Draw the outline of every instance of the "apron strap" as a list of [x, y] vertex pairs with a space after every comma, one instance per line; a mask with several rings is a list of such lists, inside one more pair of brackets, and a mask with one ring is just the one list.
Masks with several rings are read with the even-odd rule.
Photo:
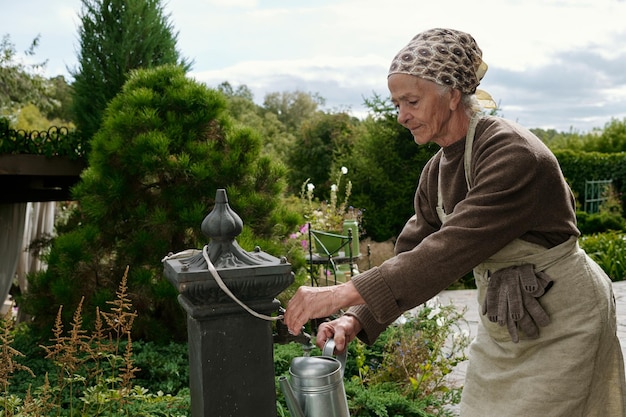
[[473, 183], [473, 179], [471, 175], [471, 165], [472, 151], [473, 143], [475, 135], [475, 130], [480, 117], [479, 113], [474, 113], [471, 119], [466, 137], [465, 149], [464, 158], [464, 164], [465, 176], [468, 192], [472, 187]]
[[[464, 164], [465, 178], [468, 190], [468, 191], [472, 188], [471, 167], [472, 149], [476, 126], [480, 118], [480, 113], [474, 113], [471, 118], [466, 136], [464, 159]], [[442, 223], [445, 223], [450, 214], [446, 214], [443, 205], [443, 201], [441, 187], [441, 157], [443, 157], [443, 152], [440, 150], [441, 155], [439, 165], [437, 191], [437, 198], [438, 198], [436, 210], [439, 218]]]

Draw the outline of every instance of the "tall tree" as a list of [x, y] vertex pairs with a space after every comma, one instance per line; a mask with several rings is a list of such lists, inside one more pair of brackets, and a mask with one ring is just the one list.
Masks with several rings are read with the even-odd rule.
[[606, 153], [614, 153], [626, 151], [626, 118], [620, 120], [616, 118], [612, 118], [610, 122], [606, 123], [604, 129], [598, 138], [596, 134], [595, 140], [589, 140], [586, 144], [585, 150]]
[[223, 82], [218, 86], [218, 90], [225, 94], [228, 101], [228, 108], [229, 112], [236, 121], [257, 131], [262, 135], [263, 145], [262, 152], [270, 156], [276, 161], [280, 161], [284, 163], [287, 159], [287, 153], [294, 140], [294, 132], [288, 130], [284, 123], [279, 120], [277, 114], [273, 111], [260, 106], [254, 103], [252, 91], [245, 85], [240, 85], [236, 89], [228, 82]]
[[325, 100], [317, 94], [306, 93], [301, 91], [296, 91], [292, 92], [276, 92], [267, 94], [264, 99], [263, 107], [268, 111], [277, 115], [279, 121], [283, 123], [290, 131], [296, 131], [304, 121], [313, 117], [317, 113], [319, 105], [324, 105]]
[[[53, 106], [53, 101], [48, 97], [49, 82], [36, 72], [45, 67], [46, 63], [25, 64], [19, 58], [18, 53], [8, 34], [5, 34], [0, 42], [0, 117], [6, 117], [14, 122], [21, 108], [30, 104], [36, 105], [40, 110], [49, 111]], [[27, 56], [33, 56], [40, 37], [36, 37], [32, 42], [29, 48], [23, 53]]]
[[166, 64], [179, 64], [188, 69], [191, 64], [180, 57], [176, 48], [177, 36], [169, 19], [169, 15], [165, 15], [160, 0], [82, 0], [82, 10], [80, 16], [82, 25], [79, 30], [80, 44], [79, 59], [79, 67], [71, 73], [75, 79], [74, 85], [73, 106], [74, 119], [78, 129], [87, 138], [91, 138], [100, 127], [103, 112], [108, 102], [120, 91], [128, 76], [130, 70], [141, 68], [148, 68]]
[[396, 110], [390, 101], [375, 94], [372, 98], [366, 100], [365, 103], [371, 114], [363, 123], [366, 131], [359, 139], [348, 159], [340, 159], [340, 162], [351, 168], [352, 189], [351, 204], [366, 211], [363, 217], [364, 226], [369, 236], [376, 241], [384, 241], [397, 235], [406, 221], [413, 213], [413, 198], [420, 174], [428, 159], [438, 151], [439, 147], [433, 143], [417, 146], [410, 132], [396, 121]]
[[345, 113], [325, 113], [319, 112], [313, 117], [302, 122], [295, 141], [289, 150], [287, 165], [289, 169], [288, 180], [291, 193], [299, 193], [304, 182], [308, 179], [316, 188], [316, 196], [322, 199], [328, 199], [330, 195], [330, 188], [334, 177], [336, 156], [350, 154], [359, 135], [358, 120]]
[[46, 117], [50, 120], [58, 119], [60, 121], [65, 125], [72, 121], [71, 107], [72, 99], [72, 86], [68, 84], [63, 75], [59, 75], [48, 80], [52, 88], [51, 97], [58, 105], [46, 113]]

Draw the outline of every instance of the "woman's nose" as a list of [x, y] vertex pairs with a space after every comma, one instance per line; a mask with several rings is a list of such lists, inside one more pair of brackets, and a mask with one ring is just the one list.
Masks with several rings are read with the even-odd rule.
[[407, 122], [410, 118], [410, 113], [403, 110], [402, 106], [398, 106], [397, 109], [397, 119], [398, 123], [404, 126], [405, 126]]

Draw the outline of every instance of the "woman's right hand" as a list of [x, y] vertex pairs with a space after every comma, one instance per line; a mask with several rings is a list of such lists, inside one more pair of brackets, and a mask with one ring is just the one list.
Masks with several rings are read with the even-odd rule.
[[357, 335], [362, 329], [361, 323], [353, 316], [349, 315], [344, 315], [332, 321], [321, 323], [318, 328], [316, 340], [317, 346], [322, 350], [328, 338], [333, 338], [335, 343], [335, 349], [338, 354], [344, 352], [350, 342], [355, 339]]

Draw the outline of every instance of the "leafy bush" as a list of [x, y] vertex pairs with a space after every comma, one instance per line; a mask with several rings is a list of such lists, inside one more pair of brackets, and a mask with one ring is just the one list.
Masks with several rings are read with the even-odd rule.
[[600, 204], [598, 213], [591, 214], [583, 212], [577, 212], [578, 226], [582, 234], [579, 243], [591, 258], [595, 260], [613, 281], [620, 281], [625, 279], [626, 275], [626, 221], [622, 216], [622, 204], [613, 187], [609, 187], [606, 200]]
[[[82, 322], [82, 303], [74, 312], [70, 329], [65, 332], [59, 311], [50, 343], [40, 348], [34, 347], [33, 336], [24, 325], [12, 330], [12, 319], [4, 320], [0, 337], [0, 389], [0, 415], [5, 416], [188, 416], [190, 407], [187, 347], [183, 342], [163, 346], [149, 342], [135, 342], [131, 340], [131, 329], [137, 315], [127, 294], [127, 270], [117, 291], [115, 300], [107, 302], [108, 311], [98, 311], [94, 329], [88, 333]], [[464, 350], [469, 340], [464, 330], [463, 312], [451, 305], [443, 306], [435, 298], [383, 332], [374, 344], [367, 346], [358, 341], [351, 343], [345, 371], [345, 385], [352, 416], [391, 416], [418, 417], [449, 416], [446, 405], [459, 403], [461, 388], [447, 386], [446, 377], [460, 361], [465, 359]], [[294, 357], [303, 355], [303, 346], [295, 343], [273, 346], [276, 376], [287, 375], [291, 361]], [[276, 379], [278, 395], [277, 409], [280, 416], [289, 416]], [[320, 350], [315, 347], [309, 354], [320, 355]]]
[[133, 341], [134, 364], [139, 368], [135, 375], [135, 383], [143, 387], [149, 388], [151, 392], [157, 392], [176, 393], [185, 392], [189, 386], [189, 361], [187, 344], [172, 342], [166, 345], [161, 345], [153, 342]]
[[577, 152], [569, 150], [555, 150], [554, 153], [558, 160], [564, 175], [574, 192], [577, 196], [580, 204], [584, 203], [583, 199], [585, 194], [585, 181], [592, 180], [604, 180], [611, 179], [618, 197], [623, 207], [626, 202], [626, 153], [622, 152], [618, 153], [605, 154], [596, 152]]
[[[146, 388], [133, 384], [139, 369], [133, 355], [133, 343], [130, 336], [132, 326], [136, 316], [127, 294], [127, 270], [121, 282], [114, 301], [109, 301], [109, 311], [98, 311], [94, 329], [90, 332], [83, 328], [82, 313], [82, 303], [78, 305], [72, 319], [71, 327], [66, 333], [61, 317], [61, 308], [57, 314], [51, 343], [42, 347], [48, 365], [40, 367], [45, 373], [34, 389], [25, 385], [26, 380], [10, 388], [18, 371], [23, 371], [35, 379], [34, 371], [23, 363], [24, 354], [13, 347], [16, 333], [12, 328], [13, 320], [7, 316], [2, 322], [0, 361], [0, 416], [71, 416], [75, 415], [92, 416], [188, 416], [189, 398], [185, 388], [177, 395], [167, 395], [160, 391], [152, 393]], [[40, 365], [41, 354], [33, 363]]]
[[578, 211], [576, 214], [578, 227], [582, 235], [588, 235], [600, 233], [608, 231], [622, 231], [626, 230], [626, 221], [620, 213], [600, 212], [591, 214], [586, 212]]
[[352, 205], [364, 210], [363, 226], [369, 237], [378, 242], [382, 242], [396, 236], [413, 213], [414, 195], [421, 171], [427, 162], [440, 148], [434, 144], [416, 146], [411, 133], [397, 122], [395, 108], [389, 100], [375, 95], [372, 99], [365, 101], [372, 115], [362, 122], [365, 132], [360, 136], [356, 146], [348, 153], [342, 153], [335, 162], [350, 168], [353, 185], [351, 200]]
[[[344, 377], [350, 412], [353, 417], [385, 416], [426, 417], [451, 415], [446, 406], [460, 402], [461, 387], [450, 387], [446, 377], [462, 361], [466, 359], [464, 351], [469, 344], [469, 337], [463, 311], [459, 311], [454, 305], [441, 305], [437, 299], [433, 299], [384, 331], [372, 345], [368, 346], [357, 340], [349, 345]], [[291, 358], [303, 355], [302, 346], [293, 343], [288, 345], [275, 345], [276, 376], [287, 375]], [[283, 397], [279, 395], [279, 412], [286, 409]], [[320, 355], [319, 348], [314, 348], [310, 355]]]
[[390, 327], [382, 363], [366, 375], [365, 380], [375, 384], [394, 382], [400, 386], [404, 395], [413, 398], [431, 401], [435, 404], [442, 404], [455, 397], [461, 390], [448, 388], [446, 378], [458, 364], [466, 359], [465, 350], [469, 344], [469, 333], [463, 319], [463, 311], [458, 311], [454, 305], [441, 306], [436, 297], [417, 310], [416, 314], [409, 313], [404, 315], [405, 321], [404, 325]]
[[583, 211], [577, 210], [576, 214], [578, 227], [582, 235], [588, 235], [610, 231], [626, 231], [626, 220], [623, 216], [622, 204], [614, 186], [610, 185], [603, 193], [604, 200], [600, 204], [596, 213], [588, 213]]
[[612, 281], [623, 281], [626, 277], [626, 234], [618, 232], [605, 232], [607, 233], [595, 234], [582, 237], [579, 242], [582, 249], [584, 249], [591, 258], [598, 263], [601, 268], [605, 271]]
[[397, 416], [408, 417], [433, 417], [432, 413], [426, 411], [430, 403], [426, 400], [409, 398], [398, 388], [397, 384], [391, 383], [385, 383], [368, 386], [367, 387], [357, 382], [350, 381], [345, 384], [346, 394], [349, 399], [350, 416], [355, 417], [393, 417]]
[[199, 227], [213, 206], [217, 188], [226, 188], [232, 207], [245, 222], [245, 228], [258, 239], [279, 240], [297, 226], [299, 217], [287, 215], [279, 200], [284, 191], [284, 167], [261, 154], [261, 137], [257, 132], [235, 125], [226, 111], [226, 102], [221, 94], [187, 77], [183, 69], [175, 66], [164, 66], [153, 69], [133, 71], [122, 91], [109, 104], [100, 129], [90, 142], [89, 167], [82, 173], [80, 182], [72, 189], [77, 208], [53, 241], [47, 261], [48, 270], [29, 277], [29, 290], [19, 302], [24, 310], [36, 319], [34, 323], [47, 339], [58, 305], [77, 305], [81, 297], [85, 296], [85, 322], [90, 325], [95, 319], [93, 312], [114, 296], [117, 280], [127, 265], [134, 265], [128, 279], [133, 302], [140, 313], [133, 329], [135, 339], [167, 343], [172, 339], [181, 341], [186, 338], [184, 313], [177, 302], [175, 289], [163, 276], [162, 257], [170, 253], [203, 246], [207, 241]]

